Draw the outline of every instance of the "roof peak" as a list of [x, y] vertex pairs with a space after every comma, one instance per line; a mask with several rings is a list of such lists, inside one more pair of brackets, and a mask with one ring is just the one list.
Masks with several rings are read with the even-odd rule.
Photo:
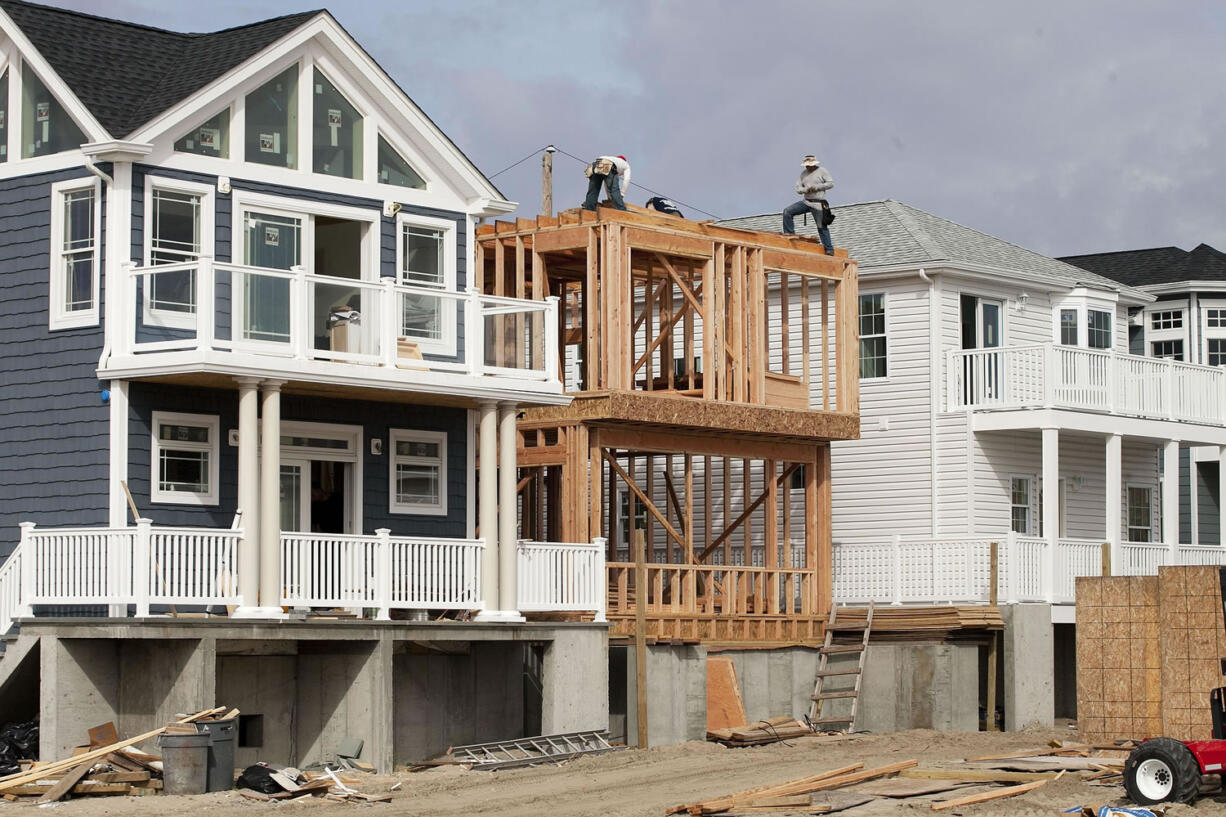
[[329, 12], [324, 8], [283, 14], [217, 30], [200, 32], [181, 32], [122, 19], [24, 0], [0, 0], [0, 8], [7, 8], [11, 6], [25, 7], [84, 19], [93, 20], [150, 32], [178, 37], [195, 38], [211, 36], [240, 30], [249, 27], [291, 18], [307, 16], [312, 17]]

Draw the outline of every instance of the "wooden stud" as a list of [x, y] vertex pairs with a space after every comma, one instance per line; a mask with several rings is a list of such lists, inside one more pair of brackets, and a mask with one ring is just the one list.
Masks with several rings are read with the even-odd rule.
[[771, 614], [779, 614], [779, 591], [780, 545], [778, 537], [778, 521], [779, 507], [778, 503], [777, 462], [773, 459], [769, 459], [764, 462], [764, 479], [767, 499], [763, 504], [764, 519], [765, 565], [771, 571], [768, 589], [768, 609]]
[[832, 492], [830, 443], [823, 443], [817, 446], [815, 469], [817, 479], [816, 516], [813, 525], [818, 537], [815, 581], [816, 585], [816, 611], [823, 611], [830, 608], [832, 596], [833, 557], [832, 548]]
[[844, 278], [836, 286], [835, 296], [836, 306], [836, 347], [838, 359], [836, 367], [838, 380], [837, 397], [837, 410], [853, 414], [859, 412], [858, 283], [856, 262], [849, 262]]
[[830, 362], [829, 343], [830, 339], [828, 297], [828, 283], [822, 279], [820, 287], [821, 329], [821, 352], [820, 373], [822, 388], [822, 411], [830, 411], [831, 380], [829, 376]]
[[636, 530], [631, 538], [634, 550], [635, 572], [635, 637], [637, 746], [641, 749], [648, 749], [648, 721], [646, 647], [646, 635], [647, 575], [644, 551], [645, 547], [642, 533]]

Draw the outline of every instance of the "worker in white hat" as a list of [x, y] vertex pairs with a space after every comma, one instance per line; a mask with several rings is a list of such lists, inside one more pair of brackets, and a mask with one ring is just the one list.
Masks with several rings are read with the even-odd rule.
[[827, 255], [833, 255], [833, 245], [828, 226], [835, 219], [826, 198], [826, 192], [834, 186], [833, 179], [827, 170], [821, 166], [815, 155], [804, 155], [802, 162], [803, 168], [795, 187], [796, 193], [803, 195], [803, 199], [790, 205], [784, 209], [782, 214], [784, 234], [795, 234], [794, 221], [795, 216], [813, 212], [818, 228], [818, 233]]

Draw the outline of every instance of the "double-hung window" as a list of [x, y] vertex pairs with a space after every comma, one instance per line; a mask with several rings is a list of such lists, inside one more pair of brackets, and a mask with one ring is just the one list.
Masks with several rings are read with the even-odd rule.
[[399, 294], [400, 335], [419, 344], [423, 351], [453, 355], [455, 347], [458, 301], [432, 292], [454, 292], [456, 284], [456, 254], [455, 223], [450, 221], [402, 214], [398, 219], [397, 280], [403, 287]]
[[1090, 309], [1087, 312], [1087, 347], [1094, 349], [1112, 349], [1112, 313], [1105, 311]]
[[156, 325], [180, 325], [194, 328], [194, 315], [196, 311], [196, 263], [200, 256], [212, 252], [212, 197], [211, 188], [150, 178], [146, 182], [146, 261], [151, 266], [175, 265], [174, 269], [149, 275], [146, 321]]
[[215, 415], [206, 415], [154, 412], [152, 418], [151, 501], [162, 503], [208, 505], [218, 505], [219, 418]]
[[98, 180], [75, 180], [52, 185], [50, 296], [49, 325], [52, 330], [96, 325], [99, 319], [100, 231], [100, 193]]
[[1183, 340], [1161, 340], [1151, 342], [1151, 356], [1155, 358], [1169, 359], [1183, 362], [1184, 358]]
[[1221, 366], [1226, 365], [1226, 304], [1204, 308], [1202, 334], [1204, 338], [1204, 363], [1213, 366]]
[[1153, 540], [1153, 510], [1152, 506], [1153, 492], [1152, 487], [1127, 486], [1127, 540], [1131, 542], [1149, 542]]
[[1027, 477], [1012, 477], [1010, 485], [1011, 519], [1011, 529], [1014, 533], [1023, 534], [1030, 534], [1032, 530], [1031, 488], [1031, 479]]
[[1062, 309], [1060, 312], [1060, 323], [1059, 327], [1060, 335], [1060, 344], [1070, 346], [1077, 346], [1079, 342], [1078, 310], [1074, 309]]
[[859, 337], [860, 379], [884, 378], [888, 374], [885, 299], [883, 292], [873, 294], [860, 294], [859, 299]]
[[392, 429], [390, 433], [391, 450], [389, 483], [390, 513], [438, 515], [447, 515], [447, 458], [446, 454], [447, 436], [444, 432], [434, 432]]

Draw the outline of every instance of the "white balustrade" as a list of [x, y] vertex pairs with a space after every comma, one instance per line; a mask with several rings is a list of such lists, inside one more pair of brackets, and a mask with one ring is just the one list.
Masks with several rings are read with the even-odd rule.
[[607, 590], [605, 568], [605, 551], [607, 540], [598, 538], [591, 543], [563, 543], [520, 541], [518, 551], [518, 606], [521, 611], [594, 611], [596, 621], [606, 621]]
[[1214, 425], [1226, 425], [1226, 403], [1221, 399], [1226, 389], [1226, 371], [1220, 368], [1053, 344], [1028, 345], [949, 352], [946, 402], [949, 410], [966, 410], [1053, 407], [1157, 419], [1170, 419]]

